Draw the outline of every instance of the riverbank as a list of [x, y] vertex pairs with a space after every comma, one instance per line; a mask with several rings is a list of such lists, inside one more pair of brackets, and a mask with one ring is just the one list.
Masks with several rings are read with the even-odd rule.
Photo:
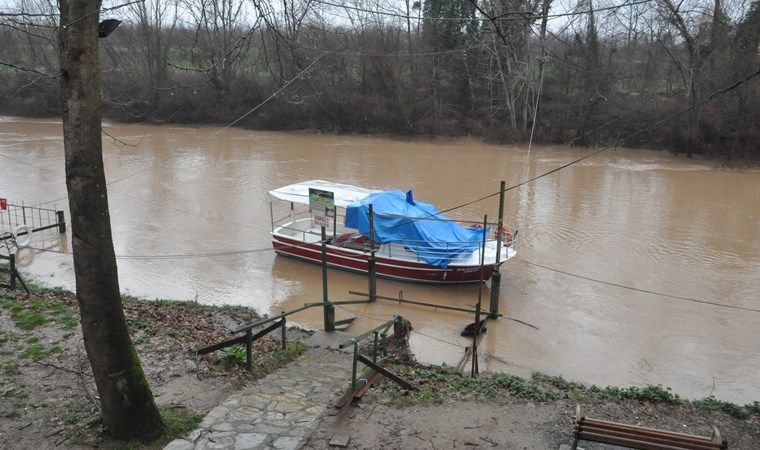
[[[327, 404], [316, 428], [303, 448], [327, 449], [335, 435], [349, 437], [348, 448], [449, 448], [460, 446], [515, 448], [555, 448], [570, 442], [570, 433], [577, 403], [588, 416], [709, 436], [715, 424], [732, 449], [751, 449], [760, 439], [760, 404], [738, 406], [711, 399], [684, 402], [662, 387], [597, 389], [558, 378], [536, 376], [528, 380], [504, 374], [482, 375], [475, 379], [448, 369], [407, 364], [394, 366], [401, 376], [420, 388], [419, 393], [408, 393], [387, 382], [370, 390], [362, 400], [339, 416], [329, 416]], [[96, 393], [82, 344], [75, 299], [71, 293], [58, 290], [35, 290], [31, 296], [0, 290], [0, 351], [2, 355], [0, 439], [14, 448], [48, 448], [58, 446], [70, 448], [112, 447], [100, 428]], [[229, 337], [228, 331], [257, 317], [251, 309], [235, 307], [210, 307], [191, 302], [155, 302], [127, 298], [124, 304], [131, 332], [156, 399], [166, 417], [172, 417], [175, 436], [195, 428], [204, 416], [235, 392], [256, 382], [243, 368], [243, 356], [234, 349], [198, 358], [194, 350]], [[297, 355], [301, 347], [293, 344], [287, 353], [278, 352], [279, 342], [265, 339], [254, 352], [259, 378]], [[311, 333], [291, 329], [288, 338], [306, 343]], [[335, 398], [342, 392], [336, 386]], [[346, 358], [335, 352], [334, 358]]]

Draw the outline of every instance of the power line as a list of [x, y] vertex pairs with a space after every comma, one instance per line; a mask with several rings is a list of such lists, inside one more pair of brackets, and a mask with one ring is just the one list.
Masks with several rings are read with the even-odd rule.
[[[114, 258], [124, 260], [146, 260], [177, 259], [212, 258], [213, 257], [222, 257], [238, 255], [244, 255], [256, 253], [274, 251], [272, 247], [253, 249], [243, 250], [234, 250], [213, 252], [195, 253], [189, 253], [167, 254], [160, 255], [156, 254], [152, 255], [116, 255]], [[54, 253], [64, 255], [73, 255], [72, 252], [61, 251], [35, 247], [27, 247], [30, 249], [41, 252]]]
[[[530, 183], [583, 161], [605, 151], [615, 148], [624, 142], [683, 114], [691, 110], [702, 106], [730, 91], [747, 82], [756, 76], [760, 75], [760, 68], [758, 70], [727, 86], [715, 92], [703, 100], [669, 115], [616, 141], [614, 144], [603, 147], [582, 157], [509, 187], [505, 188], [503, 192], [507, 192]], [[458, 205], [442, 211], [444, 213], [480, 202], [496, 196], [501, 195], [501, 190], [472, 201]], [[590, 131], [587, 134], [597, 130], [601, 127], [598, 127]]]
[[[383, 16], [419, 21], [453, 21], [458, 22], [475, 20], [486, 22], [515, 20], [516, 21], [536, 20], [545, 17], [542, 15], [536, 15], [531, 11], [510, 11], [504, 12], [493, 17], [433, 17], [413, 16], [399, 12], [388, 12], [375, 10], [342, 4], [338, 4], [322, 0], [312, 0], [313, 3], [349, 10]], [[654, 0], [639, 0], [590, 10], [576, 11], [571, 12], [545, 15], [551, 19], [566, 17], [585, 15], [602, 11], [615, 10], [626, 7], [653, 2]]]
[[760, 313], [760, 310], [746, 307], [724, 304], [703, 300], [673, 295], [629, 286], [597, 279], [569, 272], [524, 260], [523, 261], [529, 265], [539, 267], [543, 269], [569, 276], [619, 288], [669, 298], [697, 303], [720, 307], [746, 311]]

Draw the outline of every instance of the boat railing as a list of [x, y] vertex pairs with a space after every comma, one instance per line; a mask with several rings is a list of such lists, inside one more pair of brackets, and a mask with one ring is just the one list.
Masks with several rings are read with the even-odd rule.
[[[453, 242], [447, 241], [433, 242], [429, 242], [414, 240], [406, 240], [392, 243], [387, 246], [388, 256], [413, 255], [419, 261], [423, 261], [427, 259], [442, 259], [453, 260], [459, 257], [473, 255], [480, 256], [482, 245], [482, 241], [469, 241]], [[486, 249], [495, 249], [496, 245], [496, 239], [490, 238], [486, 240]], [[366, 251], [369, 251], [369, 244], [365, 243]], [[510, 246], [515, 245], [514, 240], [510, 242]]]

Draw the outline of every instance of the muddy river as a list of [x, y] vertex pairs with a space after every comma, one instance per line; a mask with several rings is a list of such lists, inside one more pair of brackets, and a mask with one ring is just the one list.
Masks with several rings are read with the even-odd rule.
[[[652, 151], [612, 149], [507, 192], [505, 223], [518, 230], [518, 255], [503, 266], [500, 310], [506, 317], [491, 323], [479, 349], [481, 370], [504, 370], [523, 375], [536, 371], [602, 386], [661, 384], [688, 398], [714, 397], [743, 404], [760, 398], [760, 171], [716, 169], [709, 163]], [[246, 131], [234, 129], [105, 124], [104, 149], [114, 239], [122, 292], [147, 298], [193, 299], [206, 304], [248, 304], [262, 313], [277, 313], [323, 299], [320, 267], [275, 256], [269, 243], [270, 215], [265, 193], [274, 187], [310, 179], [322, 179], [380, 189], [413, 189], [415, 197], [452, 210], [450, 216], [473, 221], [497, 217], [499, 181], [512, 186], [587, 155], [590, 150], [540, 146], [493, 146], [466, 139], [446, 142], [407, 142], [370, 137]], [[56, 121], [7, 118], [0, 118], [0, 199], [63, 210], [68, 215], [60, 122]], [[412, 345], [419, 361], [456, 365], [470, 341], [459, 334], [472, 317], [467, 314], [385, 301], [375, 303], [337, 307], [337, 318], [357, 317], [349, 331], [357, 334], [401, 314], [413, 323]], [[69, 237], [40, 233], [18, 255], [20, 268], [41, 283], [74, 289]], [[379, 280], [379, 295], [468, 308], [490, 296], [490, 285], [437, 287]], [[330, 300], [357, 300], [349, 291], [367, 292], [366, 277], [330, 270], [327, 289]], [[313, 329], [322, 327], [322, 310], [312, 309], [292, 316], [292, 321]], [[7, 219], [0, 226], [13, 227]]]

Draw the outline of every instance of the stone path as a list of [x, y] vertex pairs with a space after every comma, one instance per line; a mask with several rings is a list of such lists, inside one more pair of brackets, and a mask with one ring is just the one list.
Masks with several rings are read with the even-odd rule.
[[340, 397], [350, 383], [352, 354], [322, 347], [313, 347], [306, 350], [297, 361], [293, 362], [231, 396], [222, 404], [211, 411], [201, 423], [199, 428], [190, 433], [183, 439], [177, 439], [166, 446], [165, 450], [249, 449], [263, 449], [294, 450], [300, 448], [318, 424], [319, 418], [329, 410], [330, 405]]

